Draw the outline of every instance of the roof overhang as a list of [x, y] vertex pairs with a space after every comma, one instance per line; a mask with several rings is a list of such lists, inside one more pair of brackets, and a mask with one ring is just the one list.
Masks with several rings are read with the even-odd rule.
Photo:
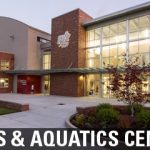
[[51, 74], [66, 73], [79, 73], [83, 74], [94, 73], [100, 73], [104, 72], [104, 70], [99, 68], [73, 68], [67, 69], [69, 68], [65, 68], [63, 69], [57, 69], [41, 70], [13, 70], [1, 71], [1, 73], [17, 75], [26, 75], [24, 74], [29, 75], [46, 75]]
[[110, 14], [102, 17], [97, 18], [87, 22], [83, 23], [83, 26], [86, 27], [97, 24], [98, 23], [104, 22], [110, 20], [115, 19], [117, 18], [126, 16], [132, 14], [137, 13], [141, 11], [149, 10], [150, 8], [150, 2], [149, 2], [139, 5], [126, 9], [113, 13]]
[[[1, 71], [0, 73], [3, 73], [13, 75], [47, 75], [52, 74], [67, 73], [72, 73], [87, 74], [97, 74], [108, 73], [109, 71], [108, 69], [92, 68], [66, 68], [62, 69], [56, 69], [40, 70], [11, 70]], [[120, 72], [124, 72], [125, 68], [121, 67], [120, 66], [117, 70]], [[148, 72], [150, 71], [150, 67], [145, 67], [145, 71], [149, 71]]]

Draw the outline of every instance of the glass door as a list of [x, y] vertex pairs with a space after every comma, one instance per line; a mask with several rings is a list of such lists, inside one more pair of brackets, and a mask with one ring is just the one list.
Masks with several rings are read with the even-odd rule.
[[86, 80], [86, 86], [87, 84], [86, 92], [87, 94], [85, 95], [91, 96], [95, 96], [99, 95], [100, 85], [100, 75], [87, 75]]
[[49, 95], [50, 93], [50, 75], [45, 75], [43, 78], [43, 88], [44, 94]]

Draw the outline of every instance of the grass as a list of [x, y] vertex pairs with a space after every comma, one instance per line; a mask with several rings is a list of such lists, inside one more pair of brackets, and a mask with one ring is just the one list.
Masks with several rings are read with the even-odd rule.
[[0, 106], [0, 115], [3, 115], [12, 113], [19, 112], [17, 110], [6, 108], [1, 108]]

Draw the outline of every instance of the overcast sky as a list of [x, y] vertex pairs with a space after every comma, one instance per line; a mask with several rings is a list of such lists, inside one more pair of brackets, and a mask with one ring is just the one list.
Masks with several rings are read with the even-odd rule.
[[74, 9], [79, 8], [83, 10], [94, 18], [96, 18], [117, 11], [139, 4], [147, 2], [150, 2], [150, 0], [0, 0], [0, 16], [4, 16], [14, 18], [25, 23], [29, 25], [40, 29], [49, 32], [51, 32], [51, 19]]

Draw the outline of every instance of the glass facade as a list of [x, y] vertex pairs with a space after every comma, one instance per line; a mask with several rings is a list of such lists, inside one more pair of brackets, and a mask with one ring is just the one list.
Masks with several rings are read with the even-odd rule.
[[[136, 17], [131, 19], [127, 19], [123, 21], [118, 21], [115, 23], [110, 23], [106, 25], [102, 25], [100, 24], [94, 27], [90, 27], [90, 29], [87, 29], [86, 52], [86, 67], [91, 68], [100, 68], [102, 69], [110, 65], [117, 67], [125, 66], [124, 65], [124, 60], [123, 62], [124, 55], [126, 55], [130, 58], [131, 57], [137, 56], [139, 57], [138, 64], [141, 65], [148, 65], [150, 62], [150, 15], [144, 15], [142, 16]], [[99, 81], [99, 94], [103, 97], [112, 97], [112, 95], [109, 90], [108, 92], [107, 86], [109, 85], [109, 76], [108, 74], [104, 74], [102, 75], [98, 75], [98, 77], [94, 77], [96, 78], [93, 82]], [[88, 75], [86, 83], [87, 87], [87, 93], [89, 92], [90, 78], [88, 77], [93, 75], [89, 75]], [[145, 82], [149, 84], [150, 84], [150, 79], [148, 76]], [[149, 90], [149, 86], [148, 88], [144, 90]], [[92, 76], [97, 76], [96, 74]]]

